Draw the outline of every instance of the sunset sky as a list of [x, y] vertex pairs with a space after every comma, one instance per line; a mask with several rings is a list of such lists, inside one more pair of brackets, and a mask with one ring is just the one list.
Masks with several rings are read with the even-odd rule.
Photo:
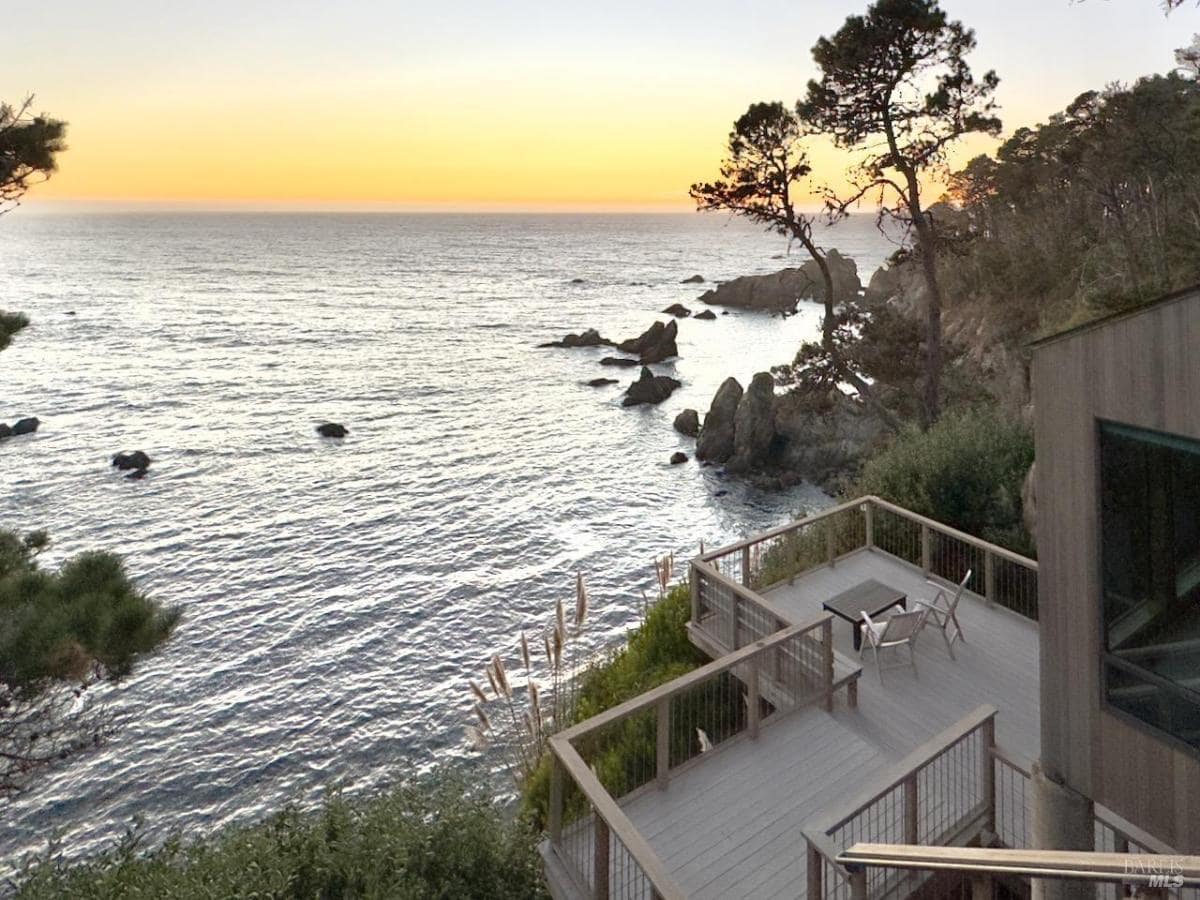
[[[365, 208], [464, 209], [688, 209], [687, 185], [713, 174], [732, 120], [753, 100], [795, 100], [814, 71], [809, 51], [815, 40], [867, 6], [863, 0], [750, 0], [736, 5], [707, 0], [432, 2], [407, 0], [143, 2], [56, 0], [28, 7], [10, 22], [0, 69], [0, 97], [12, 101], [36, 92], [38, 109], [69, 121], [69, 149], [56, 176], [30, 194], [29, 205], [52, 201]], [[1156, 0], [944, 0], [945, 9], [977, 31], [976, 71], [997, 69], [1005, 131], [1042, 120], [1084, 90], [1171, 68], [1173, 51], [1200, 29], [1200, 12], [1191, 4], [1164, 18]], [[846, 160], [825, 147], [814, 158], [823, 177], [839, 182]], [[976, 141], [963, 155], [990, 147]]]

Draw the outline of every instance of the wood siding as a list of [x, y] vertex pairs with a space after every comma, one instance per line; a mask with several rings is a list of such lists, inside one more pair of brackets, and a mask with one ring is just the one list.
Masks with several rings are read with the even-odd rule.
[[1076, 790], [1093, 798], [1182, 852], [1200, 853], [1200, 756], [1102, 708], [1100, 680], [1101, 638], [1097, 419], [1105, 419], [1200, 439], [1200, 290], [1185, 296], [1036, 346], [1033, 359], [1037, 472], [1041, 692], [1043, 766]]

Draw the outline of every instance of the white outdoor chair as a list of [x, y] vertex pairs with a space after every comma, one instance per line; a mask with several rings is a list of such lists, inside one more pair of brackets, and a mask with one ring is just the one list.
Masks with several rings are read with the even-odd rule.
[[939, 629], [943, 635], [950, 657], [954, 659], [953, 643], [958, 640], [965, 642], [965, 637], [957, 617], [957, 607], [973, 571], [969, 569], [954, 591], [952, 596], [948, 596], [946, 590], [938, 583], [929, 580], [929, 584], [937, 589], [932, 601], [916, 599], [916, 604], [928, 612], [928, 623]]
[[879, 660], [879, 654], [881, 650], [907, 645], [910, 656], [910, 662], [915, 673], [916, 667], [914, 646], [917, 637], [924, 625], [928, 610], [923, 607], [917, 610], [897, 613], [881, 621], [873, 621], [865, 611], [861, 613], [863, 620], [861, 627], [863, 640], [860, 649], [860, 657], [865, 648], [869, 646], [873, 653], [881, 682], [883, 681], [883, 669]]

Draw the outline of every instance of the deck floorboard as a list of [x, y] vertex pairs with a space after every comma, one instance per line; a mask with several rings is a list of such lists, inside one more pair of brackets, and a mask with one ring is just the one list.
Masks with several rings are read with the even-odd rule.
[[[742, 739], [713, 751], [712, 756], [675, 775], [667, 789], [645, 791], [622, 804], [626, 812], [690, 897], [803, 896], [806, 882], [803, 829], [919, 745], [985, 703], [997, 707], [997, 743], [1010, 753], [1036, 760], [1039, 743], [1038, 639], [1036, 623], [967, 595], [958, 609], [966, 640], [955, 644], [956, 659], [951, 659], [939, 632], [929, 628], [918, 640], [916, 672], [908, 665], [906, 649], [886, 657], [882, 681], [869, 651], [864, 658], [857, 709], [850, 709], [842, 693], [832, 714], [815, 707], [786, 715], [763, 728], [757, 741]], [[824, 599], [870, 578], [903, 590], [911, 600], [934, 593], [918, 569], [877, 551], [860, 551], [763, 593], [766, 600], [789, 624], [812, 616]], [[835, 618], [833, 626], [835, 649], [855, 661], [849, 623]]]

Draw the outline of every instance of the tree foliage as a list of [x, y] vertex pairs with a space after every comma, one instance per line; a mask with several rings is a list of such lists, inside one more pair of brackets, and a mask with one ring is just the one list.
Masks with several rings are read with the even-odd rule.
[[66, 126], [64, 122], [32, 113], [33, 98], [29, 97], [19, 104], [0, 103], [0, 212], [17, 204], [32, 184], [49, 177], [57, 168], [56, 155], [66, 149], [64, 141]]
[[799, 116], [779, 102], [753, 104], [735, 123], [728, 139], [726, 156], [720, 167], [720, 177], [713, 182], [692, 184], [690, 192], [700, 211], [727, 210], [801, 245], [816, 264], [821, 275], [824, 310], [820, 351], [828, 369], [827, 380], [848, 383], [895, 429], [900, 425], [886, 408], [876, 400], [870, 384], [850, 365], [841, 349], [839, 302], [850, 303], [854, 298], [836, 296], [834, 280], [824, 253], [813, 236], [817, 218], [802, 211], [796, 204], [801, 187], [812, 171], [802, 142], [806, 128]]
[[94, 552], [77, 555], [52, 572], [38, 567], [36, 557], [47, 542], [44, 531], [22, 536], [0, 529], [0, 795], [16, 792], [39, 770], [101, 742], [113, 727], [113, 721], [101, 705], [85, 702], [84, 693], [99, 682], [114, 682], [129, 674], [138, 660], [159, 648], [169, 638], [181, 614], [178, 609], [164, 607], [140, 593], [126, 575], [121, 559], [110, 553]]
[[976, 47], [973, 31], [948, 18], [936, 0], [878, 0], [861, 16], [851, 16], [831, 38], [821, 38], [812, 51], [822, 77], [809, 83], [806, 97], [797, 105], [801, 116], [842, 146], [862, 154], [852, 194], [830, 201], [841, 212], [867, 195], [877, 195], [881, 210], [915, 232], [915, 253], [921, 261], [927, 287], [923, 412], [926, 425], [936, 419], [941, 407], [940, 382], [942, 367], [942, 294], [937, 271], [938, 235], [922, 199], [921, 178], [944, 167], [947, 148], [964, 135], [975, 133], [997, 134], [1000, 127], [992, 99], [999, 78], [990, 70], [977, 81], [965, 57]]
[[950, 179], [951, 195], [961, 209], [957, 227], [963, 240], [960, 252], [943, 273], [957, 295], [982, 299], [1010, 320], [1014, 334], [1028, 338], [1035, 330], [1059, 327], [1105, 311], [1133, 306], [1200, 280], [1200, 82], [1177, 74], [1144, 78], [1131, 86], [1084, 93], [1041, 127], [1018, 129], [994, 155], [974, 158]]

